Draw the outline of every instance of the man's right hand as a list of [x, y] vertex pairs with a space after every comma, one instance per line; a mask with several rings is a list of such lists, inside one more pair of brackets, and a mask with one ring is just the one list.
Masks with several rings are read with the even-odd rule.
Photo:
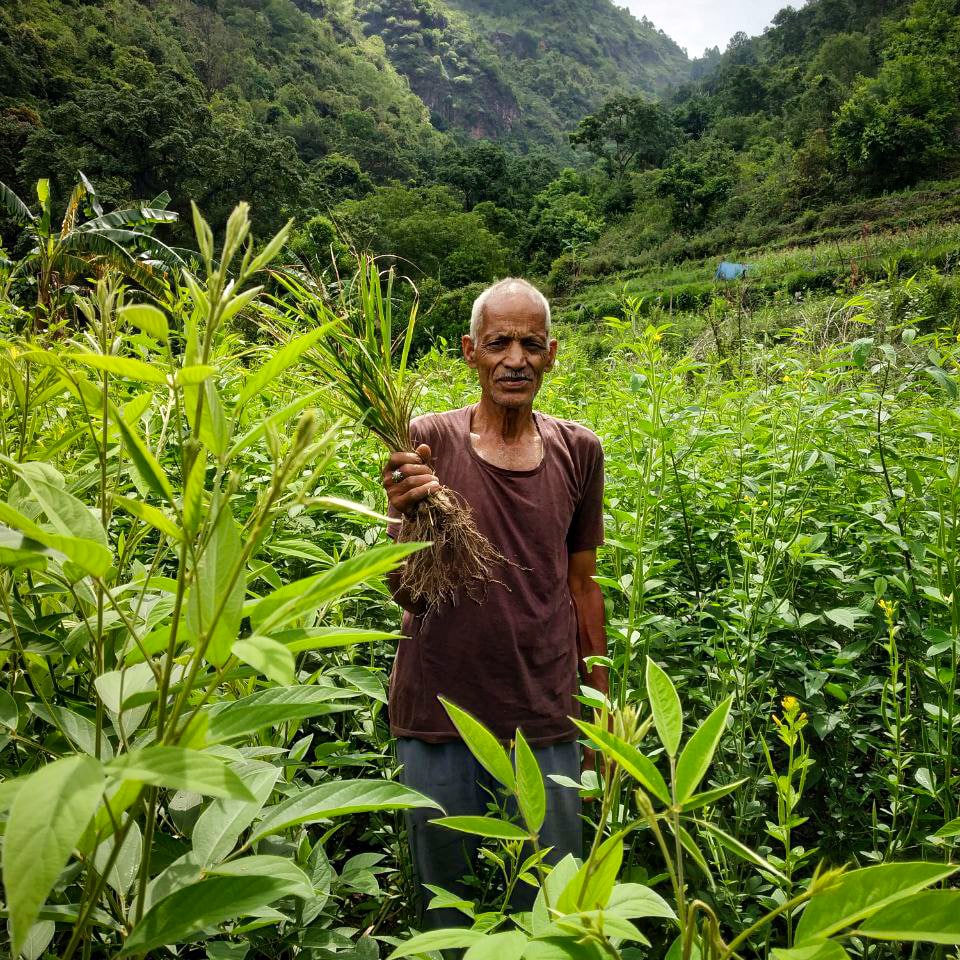
[[[430, 494], [440, 489], [441, 484], [429, 465], [432, 455], [429, 445], [421, 444], [416, 449], [416, 453], [400, 452], [392, 453], [383, 470], [383, 483], [391, 506], [401, 514], [408, 515], [420, 501]], [[404, 478], [398, 483], [394, 481], [393, 473], [399, 469]]]

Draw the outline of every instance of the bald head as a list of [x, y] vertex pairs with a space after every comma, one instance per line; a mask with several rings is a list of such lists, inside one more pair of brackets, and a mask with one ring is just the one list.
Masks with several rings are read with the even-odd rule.
[[522, 300], [533, 304], [543, 314], [545, 333], [549, 335], [551, 324], [551, 311], [549, 303], [543, 294], [534, 286], [525, 280], [517, 278], [507, 278], [490, 286], [479, 295], [473, 305], [470, 326], [470, 336], [473, 341], [477, 342], [487, 307], [501, 301]]

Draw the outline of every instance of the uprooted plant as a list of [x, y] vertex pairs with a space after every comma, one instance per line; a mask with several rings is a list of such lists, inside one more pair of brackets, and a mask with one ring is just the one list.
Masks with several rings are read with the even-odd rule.
[[[415, 445], [410, 433], [410, 423], [421, 384], [409, 368], [410, 349], [417, 319], [417, 300], [415, 295], [401, 336], [393, 338], [394, 270], [382, 275], [373, 257], [362, 257], [352, 281], [340, 284], [336, 296], [312, 281], [286, 274], [279, 276], [290, 297], [287, 309], [293, 310], [301, 324], [328, 328], [328, 334], [307, 354], [320, 378], [330, 385], [331, 401], [346, 415], [367, 427], [391, 452], [412, 451]], [[442, 486], [401, 521], [398, 542], [430, 542], [432, 546], [409, 557], [403, 569], [399, 586], [415, 602], [424, 602], [428, 613], [447, 603], [457, 604], [464, 594], [481, 603], [495, 567], [506, 560], [475, 525], [470, 508], [454, 491]]]

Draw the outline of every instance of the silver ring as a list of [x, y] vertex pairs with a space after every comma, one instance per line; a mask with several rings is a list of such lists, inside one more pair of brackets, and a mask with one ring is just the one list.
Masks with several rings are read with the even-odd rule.
[[401, 470], [399, 468], [394, 470], [391, 474], [391, 478], [394, 485], [401, 483], [404, 479], [404, 476]]

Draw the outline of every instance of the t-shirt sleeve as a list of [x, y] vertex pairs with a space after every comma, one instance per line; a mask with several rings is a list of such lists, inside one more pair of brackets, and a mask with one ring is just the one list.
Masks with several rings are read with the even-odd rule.
[[579, 501], [575, 509], [566, 538], [567, 547], [569, 554], [596, 548], [604, 543], [603, 497], [604, 489], [604, 455], [599, 441], [591, 435], [590, 454]]

